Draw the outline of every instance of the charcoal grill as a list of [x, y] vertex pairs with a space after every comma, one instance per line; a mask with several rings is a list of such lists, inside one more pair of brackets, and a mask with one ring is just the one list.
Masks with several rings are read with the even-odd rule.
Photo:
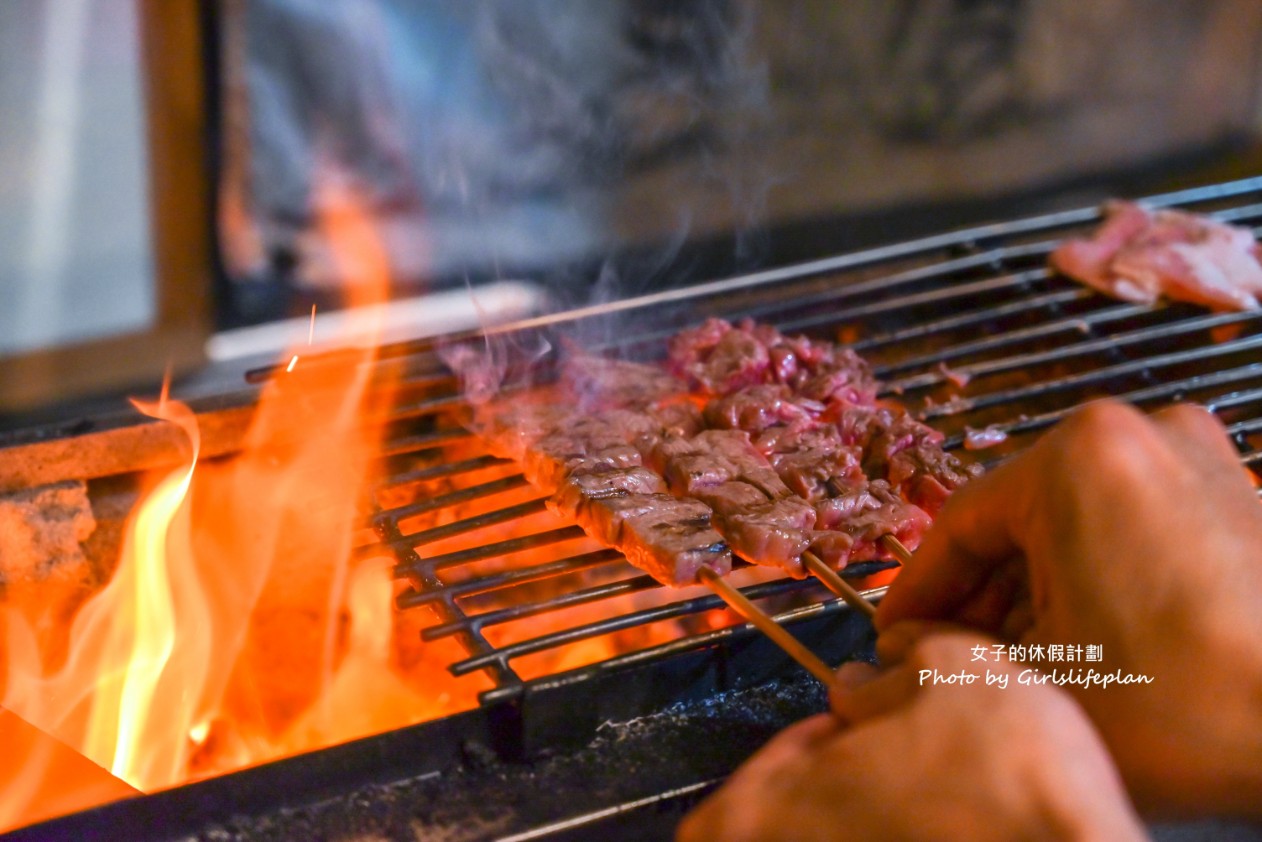
[[[273, 838], [321, 826], [321, 835], [411, 833], [408, 829], [446, 827], [450, 838], [580, 838], [598, 825], [612, 838], [665, 832], [682, 812], [776, 728], [825, 704], [821, 690], [749, 627], [729, 617], [713, 594], [664, 589], [612, 550], [590, 547], [574, 524], [545, 521], [543, 500], [507, 462], [488, 455], [461, 425], [467, 407], [431, 340], [385, 347], [379, 365], [405, 372], [401, 399], [390, 415], [374, 491], [378, 505], [357, 555], [390, 558], [409, 586], [399, 599], [400, 611], [432, 611], [425, 639], [455, 638], [467, 655], [449, 666], [457, 676], [481, 671], [490, 681], [477, 709], [438, 721], [55, 821], [14, 837], [107, 835], [109, 827], [142, 827], [160, 839], [224, 832], [228, 838]], [[963, 450], [969, 430], [988, 428], [1008, 434], [1006, 443], [968, 456], [993, 465], [1085, 401], [1112, 395], [1151, 409], [1183, 399], [1200, 402], [1221, 417], [1248, 468], [1262, 464], [1262, 312], [1216, 313], [1185, 305], [1145, 307], [1107, 299], [1047, 270], [1046, 256], [1061, 238], [1096, 223], [1098, 210], [1085, 209], [963, 231], [537, 319], [490, 332], [489, 348], [540, 350], [523, 366], [510, 366], [506, 389], [539, 377], [566, 343], [628, 359], [653, 360], [674, 331], [709, 316], [759, 319], [786, 331], [847, 340], [872, 361], [889, 397], [946, 433], [948, 449]], [[742, 570], [732, 580], [832, 663], [872, 655], [868, 624], [813, 580], [751, 579], [758, 571]], [[1262, 178], [1150, 197], [1153, 206], [1180, 206], [1249, 227], [1262, 224]], [[617, 655], [560, 671], [539, 667], [553, 652], [616, 635], [626, 648]], [[860, 585], [889, 564], [872, 562], [844, 571]], [[675, 631], [634, 646], [638, 631], [668, 622]], [[546, 618], [542, 631], [505, 636], [501, 631]], [[465, 546], [434, 551], [457, 537]], [[883, 588], [866, 587], [867, 597], [878, 600]]]

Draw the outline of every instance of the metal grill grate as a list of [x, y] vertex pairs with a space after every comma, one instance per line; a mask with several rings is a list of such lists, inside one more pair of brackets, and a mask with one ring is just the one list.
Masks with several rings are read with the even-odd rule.
[[[553, 349], [564, 340], [631, 358], [652, 359], [675, 330], [707, 316], [759, 319], [783, 330], [848, 341], [874, 363], [885, 393], [948, 434], [947, 448], [962, 448], [968, 430], [989, 427], [1008, 433], [1007, 443], [976, 455], [991, 463], [1027, 445], [1033, 435], [1090, 399], [1111, 394], [1150, 408], [1178, 400], [1196, 400], [1214, 410], [1226, 424], [1247, 466], [1262, 465], [1262, 312], [1216, 314], [1182, 304], [1151, 308], [1106, 299], [1046, 270], [1046, 257], [1058, 240], [1097, 221], [1096, 210], [1082, 210], [961, 232], [555, 316], [496, 331], [490, 341]], [[593, 546], [578, 527], [552, 516], [510, 463], [487, 455], [460, 426], [461, 401], [427, 341], [388, 348], [388, 358], [407, 361], [411, 399], [392, 414], [372, 525], [379, 539], [358, 549], [361, 556], [391, 555], [410, 588], [397, 600], [400, 608], [431, 607], [439, 620], [422, 633], [426, 640], [455, 636], [469, 655], [449, 668], [457, 675], [483, 670], [495, 685], [481, 697], [485, 704], [514, 697], [530, 681], [561, 671], [574, 678], [717, 643], [749, 631], [723, 612], [720, 600], [702, 589], [667, 590], [626, 563], [618, 552]], [[849, 610], [812, 580], [766, 580], [766, 571], [746, 568], [732, 574], [736, 584], [787, 623]], [[1150, 205], [1186, 207], [1244, 225], [1262, 225], [1262, 178], [1150, 198]], [[560, 653], [572, 644], [621, 635], [624, 652], [572, 670]], [[844, 574], [859, 581], [887, 566], [880, 563], [852, 566]], [[514, 635], [500, 633], [530, 618], [550, 621]], [[638, 633], [668, 620], [674, 629], [656, 637]], [[554, 657], [532, 673], [519, 666], [537, 656]]]

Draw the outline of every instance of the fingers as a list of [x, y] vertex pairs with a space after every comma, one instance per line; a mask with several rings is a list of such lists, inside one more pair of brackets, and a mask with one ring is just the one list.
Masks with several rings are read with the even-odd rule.
[[1180, 404], [1162, 410], [1151, 416], [1152, 424], [1171, 450], [1195, 464], [1205, 476], [1214, 481], [1238, 473], [1243, 477], [1243, 471], [1239, 470], [1239, 454], [1218, 418], [1202, 406], [1191, 404]]
[[[1238, 464], [1238, 457], [1217, 420], [1202, 408], [1189, 405], [1172, 406], [1149, 419], [1128, 405], [1108, 400], [1091, 403], [1069, 417], [1022, 454], [954, 493], [925, 537], [912, 564], [892, 584], [877, 613], [876, 626], [882, 631], [905, 619], [953, 620], [996, 634], [1012, 625], [1015, 608], [1032, 617], [1045, 607], [1053, 577], [1061, 587], [1074, 576], [1090, 575], [1086, 568], [1099, 560], [1099, 553], [1081, 552], [1091, 544], [1152, 513], [1140, 509], [1165, 502], [1160, 494], [1136, 494], [1137, 489], [1155, 489], [1192, 463], [1203, 477], [1221, 476], [1227, 470], [1245, 484], [1244, 471], [1226, 466]], [[1068, 562], [1061, 568], [1048, 566], [1053, 557]]]
[[868, 665], [857, 666], [853, 669], [839, 672], [839, 679], [830, 689], [830, 699], [834, 714], [843, 722], [852, 725], [898, 710], [911, 702], [924, 685], [925, 672], [948, 674], [970, 671], [976, 648], [981, 647], [988, 650], [997, 640], [952, 626], [907, 623], [892, 627], [888, 633], [882, 635], [885, 652], [903, 656], [883, 671], [876, 672]]
[[960, 607], [975, 599], [994, 573], [996, 567], [1021, 552], [1021, 536], [1013, 532], [1013, 524], [1021, 520], [1020, 510], [1038, 466], [1030, 451], [1022, 458], [1000, 466], [989, 474], [971, 482], [953, 494], [916, 552], [914, 564], [901, 571], [879, 606], [875, 621], [878, 630], [883, 631], [899, 621], [914, 619], [937, 620], [953, 618]]
[[857, 687], [847, 688], [834, 684], [830, 696], [834, 715], [843, 722], [853, 725], [900, 708], [912, 699], [918, 687], [918, 670], [909, 662], [888, 669]]
[[899, 665], [908, 658], [915, 647], [921, 640], [933, 634], [942, 634], [961, 631], [959, 626], [951, 623], [916, 621], [903, 621], [882, 631], [876, 642], [876, 654], [885, 668]]

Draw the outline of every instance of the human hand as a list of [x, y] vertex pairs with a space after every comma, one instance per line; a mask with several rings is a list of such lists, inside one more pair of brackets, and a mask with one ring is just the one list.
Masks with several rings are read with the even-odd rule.
[[1215, 418], [1200, 408], [1179, 405], [1149, 418], [1122, 404], [1100, 401], [1065, 420], [1024, 453], [953, 494], [922, 543], [913, 562], [892, 585], [877, 613], [878, 654], [896, 660], [918, 633], [906, 621], [947, 621], [969, 625], [1013, 642], [1100, 645], [1104, 661], [1097, 664], [1036, 664], [1043, 667], [1095, 667], [1101, 672], [1152, 677], [1152, 683], [1069, 688], [1103, 734], [1138, 806], [1152, 813], [1262, 815], [1262, 527], [1262, 512], [1235, 452]]
[[976, 634], [956, 632], [931, 636], [917, 642], [898, 665], [854, 688], [841, 685], [861, 664], [843, 671], [833, 694], [836, 715], [815, 716], [782, 732], [737, 771], [726, 784], [685, 819], [678, 832], [678, 842], [780, 840], [864, 840], [961, 839], [977, 840], [1044, 839], [1140, 839], [1145, 838], [1102, 743], [1083, 713], [1063, 691], [1049, 685], [1019, 685], [1017, 665], [988, 664], [990, 673], [1009, 676], [1006, 688], [980, 678], [970, 685], [921, 683], [920, 670], [936, 670], [942, 675], [976, 671], [971, 649], [994, 641]]

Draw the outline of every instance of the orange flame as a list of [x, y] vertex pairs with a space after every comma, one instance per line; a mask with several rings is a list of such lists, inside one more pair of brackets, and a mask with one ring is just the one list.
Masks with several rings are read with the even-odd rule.
[[201, 703], [201, 686], [188, 667], [197, 656], [188, 646], [200, 636], [189, 630], [205, 620], [199, 611], [198, 582], [195, 569], [168, 565], [172, 542], [187, 538], [187, 531], [172, 530], [172, 523], [187, 522], [186, 500], [198, 449], [198, 433], [192, 412], [182, 404], [164, 401], [135, 405], [148, 415], [177, 423], [188, 433], [194, 451], [190, 463], [165, 477], [133, 518], [125, 538], [119, 564], [110, 583], [81, 607], [69, 632], [70, 652], [61, 668], [46, 672], [36, 634], [16, 609], [4, 606], [8, 644], [5, 707], [140, 789], [152, 789], [180, 781], [187, 758], [186, 728]]
[[[0, 630], [4, 636], [2, 705], [143, 791], [148, 791], [411, 723], [470, 706], [487, 683], [481, 675], [455, 680], [444, 670], [452, 656], [403, 651], [389, 573], [380, 563], [351, 564], [354, 525], [365, 513], [358, 495], [381, 430], [364, 419], [379, 414], [390, 393], [374, 377], [372, 342], [366, 349], [309, 362], [292, 353], [287, 372], [266, 387], [240, 456], [197, 464], [197, 427], [192, 411], [173, 401], [137, 405], [144, 413], [181, 425], [194, 448], [190, 462], [162, 478], [132, 515], [119, 565], [109, 583], [84, 603], [71, 624], [64, 662], [14, 605], [0, 605]], [[321, 232], [353, 305], [384, 302], [390, 281], [389, 260], [366, 205], [355, 192], [332, 182], [323, 186]], [[7, 791], [2, 821], [30, 821], [44, 814], [16, 809]], [[372, 329], [361, 316], [351, 327], [360, 337]], [[114, 795], [130, 791], [120, 783]]]
[[[200, 448], [199, 432], [193, 412], [182, 403], [162, 401], [154, 403], [133, 402], [145, 415], [179, 424], [193, 446], [189, 465], [166, 476], [139, 509], [124, 543], [120, 565], [111, 581], [109, 602], [94, 603], [102, 609], [108, 604], [109, 613], [102, 616], [105, 650], [113, 662], [98, 666], [98, 676], [83, 752], [109, 768], [115, 775], [141, 789], [154, 789], [181, 781], [188, 754], [187, 733], [197, 713], [203, 681], [195, 674], [209, 642], [195, 630], [207, 621], [195, 567], [170, 562], [183, 554], [168, 544], [188, 537], [186, 521], [173, 528], [184, 508]], [[180, 658], [172, 661], [178, 647]]]

